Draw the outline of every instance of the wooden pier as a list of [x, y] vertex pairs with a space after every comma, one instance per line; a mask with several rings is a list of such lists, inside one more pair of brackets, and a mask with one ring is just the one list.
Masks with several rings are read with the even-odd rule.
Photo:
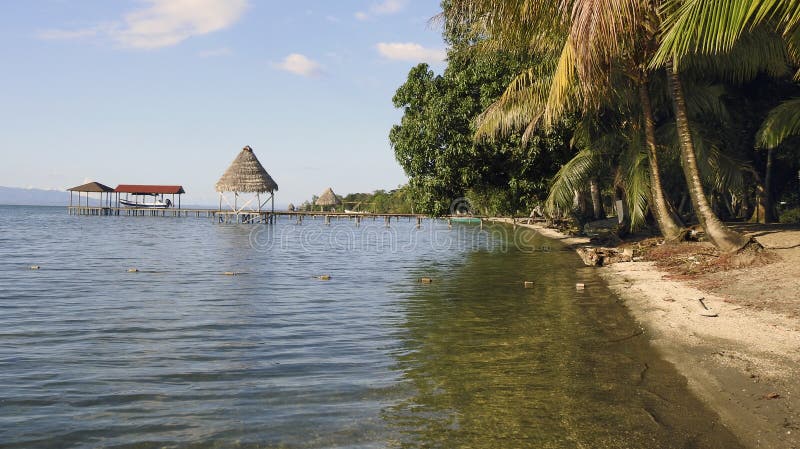
[[220, 223], [245, 223], [262, 224], [273, 223], [280, 218], [287, 218], [299, 224], [308, 219], [314, 220], [321, 219], [327, 226], [334, 220], [350, 220], [355, 222], [356, 226], [360, 225], [362, 221], [369, 220], [375, 221], [382, 220], [387, 227], [393, 221], [398, 222], [401, 218], [410, 221], [416, 221], [417, 227], [421, 226], [422, 220], [430, 217], [426, 215], [416, 214], [357, 213], [316, 211], [254, 211], [242, 210], [238, 211], [213, 209], [177, 208], [147, 208], [71, 205], [66, 207], [69, 215], [101, 216], [184, 217], [208, 218]]

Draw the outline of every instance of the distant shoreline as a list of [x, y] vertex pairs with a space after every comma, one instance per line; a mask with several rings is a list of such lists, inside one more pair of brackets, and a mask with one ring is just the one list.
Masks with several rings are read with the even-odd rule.
[[[799, 310], [800, 272], [800, 230], [778, 228], [756, 233], [761, 243], [782, 259], [764, 267], [745, 267], [701, 277], [705, 281], [721, 279], [725, 291], [703, 288], [691, 279], [678, 279], [661, 270], [652, 262], [634, 262], [618, 263], [597, 269], [612, 291], [621, 298], [636, 320], [644, 326], [653, 346], [686, 377], [690, 389], [720, 416], [722, 422], [749, 448], [797, 449], [800, 442], [800, 328], [800, 316], [770, 309], [768, 301], [759, 305], [759, 291], [794, 301], [794, 310]], [[525, 227], [575, 248], [589, 244], [588, 238], [572, 237], [541, 225], [516, 222], [516, 226]], [[698, 297], [717, 312], [717, 317], [702, 316]], [[494, 218], [495, 222], [512, 223], [512, 219]], [[777, 278], [775, 282], [766, 281], [771, 274]], [[744, 286], [758, 286], [753, 292]]]

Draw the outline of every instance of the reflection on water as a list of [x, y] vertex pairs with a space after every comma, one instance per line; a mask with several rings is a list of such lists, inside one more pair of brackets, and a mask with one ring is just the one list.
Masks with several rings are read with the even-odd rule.
[[[737, 447], [737, 443], [687, 391], [682, 378], [653, 354], [644, 336], [591, 271], [582, 270], [573, 252], [547, 248], [547, 241], [502, 227], [454, 226], [426, 221], [421, 231], [411, 223], [351, 222], [306, 221], [301, 227], [282, 219], [275, 228], [213, 224], [206, 220], [139, 217], [68, 217], [62, 208], [0, 207], [0, 448], [105, 447], [274, 447], [289, 448], [474, 447], [478, 448], [603, 447]], [[574, 290], [576, 278], [588, 285], [584, 292]], [[522, 280], [535, 280], [535, 288], [522, 289]], [[417, 283], [420, 276], [434, 277], [433, 284]], [[330, 282], [314, 278], [329, 273]]]
[[[417, 290], [407, 301], [403, 340], [406, 353], [399, 355], [396, 369], [415, 387], [415, 395], [385, 410], [384, 415], [402, 435], [396, 446], [409, 447], [542, 448], [636, 448], [653, 447], [676, 448], [723, 448], [740, 447], [734, 438], [687, 392], [685, 382], [671, 367], [654, 355], [641, 330], [590, 269], [577, 268], [577, 258], [570, 252], [523, 252], [511, 250], [507, 254], [472, 252], [464, 265], [449, 272], [441, 281]], [[534, 280], [535, 288], [521, 289], [523, 280]], [[576, 280], [587, 284], [587, 290], [575, 290]]]

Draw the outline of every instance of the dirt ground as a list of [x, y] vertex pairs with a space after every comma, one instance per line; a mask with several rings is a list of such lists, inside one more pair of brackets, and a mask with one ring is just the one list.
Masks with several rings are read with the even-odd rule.
[[695, 283], [705, 289], [720, 295], [735, 304], [756, 310], [763, 310], [782, 315], [788, 320], [795, 321], [795, 329], [800, 330], [796, 325], [796, 320], [800, 319], [800, 227], [781, 225], [739, 225], [738, 229], [753, 236], [766, 248], [776, 256], [776, 261], [762, 265], [707, 274], [699, 277]]
[[623, 300], [635, 317], [649, 329], [653, 343], [686, 377], [690, 387], [716, 411], [722, 420], [748, 447], [800, 449], [800, 228], [781, 225], [737, 225], [739, 230], [755, 237], [768, 250], [763, 253], [721, 257], [709, 243], [695, 243], [647, 248], [648, 242], [637, 243], [642, 249], [638, 262], [622, 263], [599, 269], [609, 285]]

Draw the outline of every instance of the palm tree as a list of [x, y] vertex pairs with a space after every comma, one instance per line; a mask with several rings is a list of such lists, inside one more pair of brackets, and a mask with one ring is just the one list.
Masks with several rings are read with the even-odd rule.
[[[563, 46], [551, 76], [541, 76], [541, 68], [532, 68], [518, 76], [499, 100], [482, 115], [477, 137], [506, 133], [521, 126], [527, 126], [526, 136], [539, 125], [547, 127], [568, 112], [577, 110], [584, 114], [593, 114], [602, 100], [614, 88], [609, 82], [612, 77], [611, 68], [621, 61], [626, 77], [633, 80], [638, 89], [650, 174], [650, 207], [661, 232], [668, 241], [678, 239], [685, 235], [684, 227], [667, 200], [664, 193], [658, 166], [658, 156], [647, 71], [642, 69], [649, 57], [650, 49], [654, 49], [654, 26], [629, 27], [631, 23], [650, 23], [656, 15], [648, 2], [614, 2], [614, 8], [599, 7], [591, 1], [539, 2], [487, 1], [454, 0], [455, 17], [476, 20], [493, 34], [495, 40], [513, 43], [534, 41], [541, 47], [542, 36], [561, 38]], [[525, 29], [531, 38], [525, 39]]]
[[650, 180], [646, 155], [641, 144], [641, 132], [634, 126], [624, 124], [624, 117], [619, 114], [603, 114], [613, 116], [601, 121], [595, 117], [587, 116], [576, 126], [571, 144], [579, 151], [572, 159], [563, 165], [554, 178], [544, 207], [551, 213], [570, 209], [573, 201], [573, 194], [600, 172], [614, 173], [613, 185], [622, 189], [627, 213], [622, 214], [627, 227], [637, 227], [645, 222], [648, 207], [650, 188]]
[[681, 154], [682, 165], [690, 196], [698, 220], [712, 243], [724, 252], [735, 252], [746, 246], [752, 240], [725, 226], [712, 210], [706, 197], [697, 163], [695, 149], [689, 122], [683, 88], [679, 75], [669, 62], [667, 68], [670, 92], [674, 105], [674, 111]]
[[[680, 83], [677, 66], [687, 60], [686, 56], [696, 54], [716, 56], [730, 54], [743, 39], [750, 38], [759, 31], [771, 30], [782, 35], [789, 50], [781, 62], [787, 59], [796, 66], [800, 57], [800, 3], [795, 0], [739, 0], [728, 2], [712, 0], [668, 0], [662, 8], [666, 18], [662, 23], [662, 42], [650, 66], [673, 65], [673, 70], [669, 70], [673, 94], [680, 93]], [[771, 112], [758, 133], [757, 144], [768, 149], [766, 173], [761, 200], [763, 212], [762, 220], [766, 221], [771, 208], [770, 201], [772, 150], [790, 135], [800, 133], [800, 100], [790, 100], [777, 107]], [[750, 57], [740, 59], [734, 71], [747, 72], [740, 66], [748, 64], [752, 66], [764, 53], [769, 54], [770, 47], [761, 46], [762, 52], [751, 53]], [[748, 244], [743, 237], [735, 237], [729, 245]], [[733, 236], [729, 234], [716, 236], [721, 239], [728, 239]], [[795, 73], [795, 79], [800, 81], [800, 70]], [[675, 108], [680, 108], [680, 102], [675, 98]], [[682, 136], [681, 142], [687, 142], [686, 136]]]
[[[774, 150], [789, 137], [795, 135], [800, 135], [800, 98], [795, 98], [786, 101], [771, 110], [757, 133], [756, 140], [757, 146], [764, 148], [767, 152], [765, 175], [763, 190], [764, 202], [762, 214], [763, 221], [768, 222], [772, 217], [772, 200], [771, 196], [772, 188], [772, 170], [774, 154]], [[758, 219], [762, 217], [754, 217]]]

